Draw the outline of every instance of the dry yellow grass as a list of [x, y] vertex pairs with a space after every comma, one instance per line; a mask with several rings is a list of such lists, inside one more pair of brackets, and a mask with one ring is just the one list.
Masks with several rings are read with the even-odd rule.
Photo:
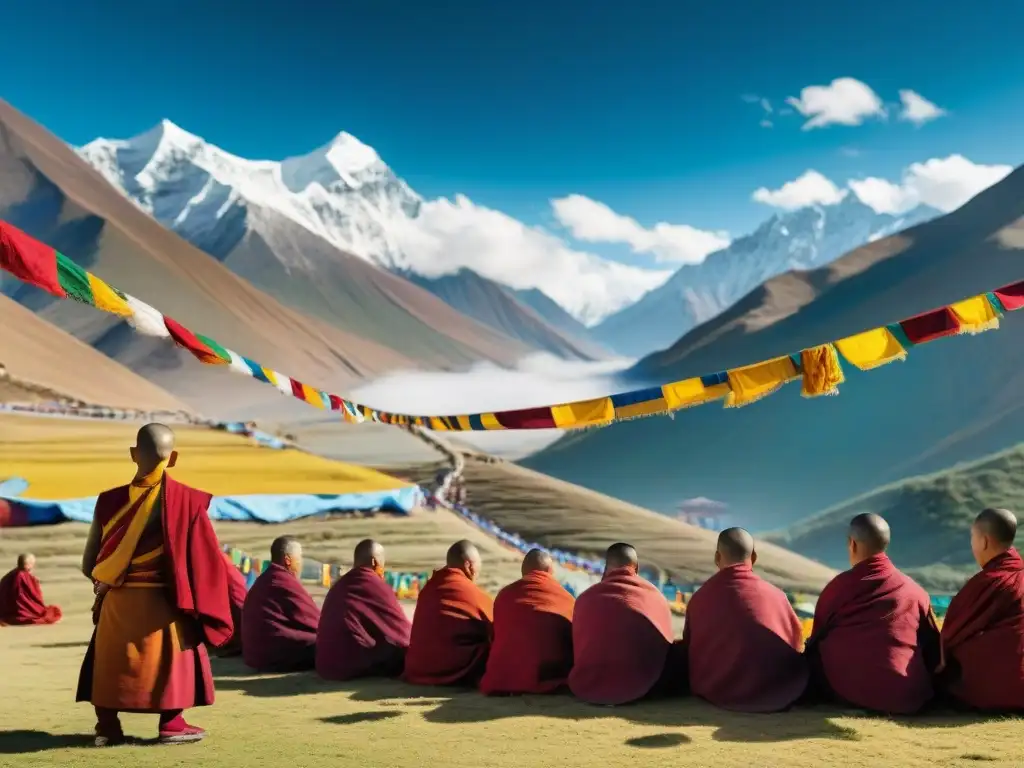
[[[139, 425], [127, 422], [0, 415], [0, 477], [20, 476], [30, 482], [25, 498], [66, 499], [89, 497], [130, 480], [133, 470], [128, 451]], [[244, 437], [204, 428], [180, 426], [175, 428], [180, 458], [173, 475], [183, 482], [217, 495], [273, 493], [334, 493], [367, 492], [394, 489], [404, 483], [370, 468], [334, 461], [295, 450], [278, 451], [257, 447]]]
[[[0, 656], [4, 661], [4, 695], [0, 700], [0, 765], [21, 768], [56, 765], [107, 768], [111, 766], [279, 766], [283, 761], [301, 768], [356, 766], [363, 768], [418, 768], [439, 764], [456, 768], [512, 768], [524, 765], [605, 766], [640, 760], [645, 766], [784, 767], [824, 765], [877, 768], [990, 765], [1021, 766], [1021, 720], [972, 719], [937, 716], [917, 719], [886, 720], [828, 709], [803, 710], [772, 716], [744, 716], [722, 712], [690, 698], [648, 703], [614, 709], [586, 706], [565, 696], [488, 699], [475, 693], [410, 687], [395, 681], [376, 680], [347, 685], [324, 683], [311, 675], [251, 676], [238, 661], [215, 661], [218, 692], [216, 706], [192, 712], [189, 717], [210, 730], [210, 739], [199, 745], [160, 747], [144, 743], [102, 751], [89, 746], [93, 719], [90, 706], [73, 702], [79, 664], [91, 631], [88, 584], [52, 577], [59, 571], [44, 561], [41, 574], [47, 598], [63, 605], [67, 618], [53, 627], [0, 628]], [[151, 740], [155, 727], [153, 716], [129, 715], [123, 719], [129, 735]]]

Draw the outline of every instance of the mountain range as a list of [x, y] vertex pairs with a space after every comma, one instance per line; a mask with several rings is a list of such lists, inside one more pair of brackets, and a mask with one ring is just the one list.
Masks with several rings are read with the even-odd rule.
[[[861, 373], [848, 365], [840, 396], [804, 400], [795, 384], [763, 401], [733, 411], [711, 404], [664, 418], [635, 420], [570, 435], [523, 462], [529, 467], [664, 512], [672, 512], [683, 499], [703, 496], [728, 504], [730, 519], [758, 530], [778, 528], [881, 485], [913, 475], [936, 471], [1014, 445], [1024, 433], [1024, 375], [1023, 312], [1005, 316], [1002, 330], [974, 337], [948, 339], [910, 350], [908, 362]], [[789, 272], [766, 281], [720, 315], [685, 334], [671, 347], [642, 359], [627, 375], [639, 386], [673, 381], [775, 357], [891, 322], [1022, 279], [1024, 269], [1024, 169], [1018, 169], [952, 213], [867, 244], [825, 266], [809, 271]]]
[[639, 301], [611, 315], [590, 331], [594, 339], [621, 355], [637, 358], [668, 347], [688, 331], [720, 314], [768, 279], [792, 270], [810, 270], [827, 264], [853, 249], [940, 215], [939, 211], [921, 205], [901, 216], [877, 213], [850, 192], [842, 201], [830, 206], [814, 205], [771, 217], [752, 233], [734, 241], [725, 249], [712, 253], [700, 264], [682, 266], [667, 282], [644, 295]]

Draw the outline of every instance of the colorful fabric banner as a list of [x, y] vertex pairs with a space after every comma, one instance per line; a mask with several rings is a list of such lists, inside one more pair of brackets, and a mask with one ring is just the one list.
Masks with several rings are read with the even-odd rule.
[[1024, 308], [1024, 280], [908, 319], [789, 355], [725, 371], [600, 398], [521, 409], [461, 415], [411, 415], [384, 412], [323, 391], [265, 367], [189, 329], [140, 300], [117, 290], [64, 256], [0, 220], [0, 269], [57, 297], [70, 298], [124, 318], [137, 332], [173, 341], [203, 363], [228, 366], [231, 370], [274, 386], [279, 391], [321, 409], [339, 412], [345, 421], [355, 423], [366, 421], [403, 426], [413, 425], [436, 431], [464, 431], [570, 429], [602, 426], [618, 421], [667, 413], [721, 399], [727, 408], [747, 405], [768, 396], [792, 380], [802, 379], [802, 392], [807, 398], [837, 393], [844, 378], [839, 356], [863, 371], [906, 358], [908, 348], [953, 335], [997, 329], [1001, 313]]

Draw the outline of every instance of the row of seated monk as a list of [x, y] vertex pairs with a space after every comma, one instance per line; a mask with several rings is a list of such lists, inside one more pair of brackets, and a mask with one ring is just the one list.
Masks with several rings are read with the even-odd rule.
[[817, 601], [812, 633], [805, 646], [801, 624], [785, 594], [755, 573], [757, 554], [753, 537], [740, 527], [721, 532], [714, 557], [717, 572], [690, 599], [681, 639], [674, 638], [669, 604], [655, 586], [639, 575], [637, 550], [622, 542], [607, 549], [604, 577], [575, 599], [558, 583], [550, 555], [532, 549], [523, 560], [521, 579], [503, 588], [493, 601], [476, 583], [483, 565], [477, 548], [467, 540], [456, 543], [420, 593], [411, 622], [384, 579], [385, 549], [370, 539], [355, 547], [353, 568], [333, 584], [320, 611], [299, 581], [303, 553], [299, 541], [285, 536], [272, 543], [272, 564], [245, 595], [239, 575], [232, 592], [242, 630], [233, 648], [251, 668], [269, 673], [313, 669], [331, 681], [370, 676], [400, 676], [411, 684], [473, 686], [490, 695], [552, 693], [566, 688], [583, 702], [616, 706], [648, 697], [691, 693], [725, 709], [752, 713], [781, 711], [801, 702], [831, 701], [887, 714], [915, 714], [937, 699], [980, 710], [1024, 711], [1024, 564], [1013, 546], [1017, 519], [1007, 510], [987, 509], [977, 516], [971, 531], [971, 549], [981, 569], [952, 601], [940, 632], [927, 592], [893, 565], [886, 553], [890, 539], [889, 525], [877, 514], [859, 514], [850, 523], [846, 540], [851, 568], [833, 578]]

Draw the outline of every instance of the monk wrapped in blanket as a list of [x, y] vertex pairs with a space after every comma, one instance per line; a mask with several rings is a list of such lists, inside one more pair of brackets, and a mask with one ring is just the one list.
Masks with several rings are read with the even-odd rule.
[[316, 670], [323, 679], [342, 681], [367, 676], [396, 676], [402, 674], [412, 626], [394, 592], [384, 579], [386, 557], [384, 547], [370, 538], [356, 545], [353, 556], [353, 567], [332, 586], [324, 601], [316, 638]]
[[540, 694], [553, 692], [565, 686], [573, 664], [572, 619], [575, 601], [555, 577], [552, 556], [539, 548], [528, 551], [522, 563], [522, 578], [503, 588], [494, 601], [494, 637], [480, 689], [485, 694]]
[[1013, 545], [1017, 529], [1016, 517], [1005, 509], [986, 509], [977, 516], [971, 531], [971, 550], [982, 571], [971, 578], [950, 603], [941, 631], [944, 668], [940, 677], [943, 691], [957, 703], [971, 709], [1006, 712], [1024, 712], [1024, 563]]
[[34, 574], [35, 556], [29, 553], [18, 556], [16, 568], [5, 575], [0, 581], [0, 625], [45, 625], [57, 623], [62, 617], [62, 611], [58, 606], [45, 604], [40, 582]]
[[439, 685], [476, 686], [485, 671], [493, 635], [493, 600], [474, 582], [483, 568], [479, 551], [471, 542], [463, 540], [456, 543], [447, 551], [446, 566], [435, 572], [419, 594], [415, 610], [403, 677], [407, 682], [423, 685]]
[[286, 672], [312, 670], [315, 666], [316, 641], [320, 612], [313, 600], [300, 581], [303, 559], [301, 544], [293, 537], [283, 536], [274, 540], [271, 546], [271, 562], [267, 569], [257, 578], [246, 596], [242, 612], [242, 652], [244, 663], [252, 669], [262, 672]]

